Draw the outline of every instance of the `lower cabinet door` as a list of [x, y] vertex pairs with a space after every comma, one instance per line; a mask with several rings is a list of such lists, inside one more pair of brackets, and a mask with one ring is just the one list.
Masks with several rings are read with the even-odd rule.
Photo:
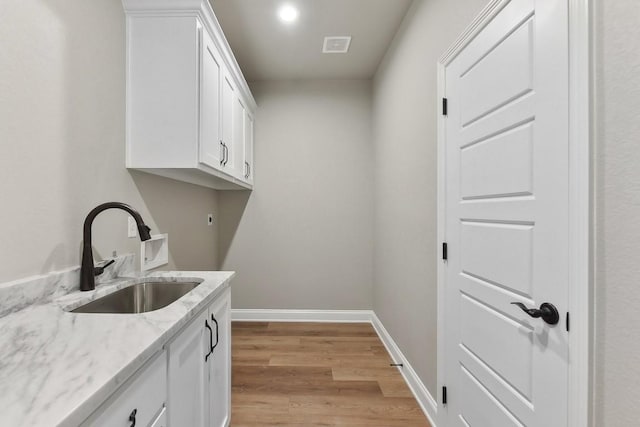
[[208, 370], [210, 355], [210, 341], [212, 337], [211, 320], [207, 318], [209, 313], [205, 310], [192, 321], [177, 337], [169, 346], [168, 351], [169, 360], [168, 365], [168, 411], [169, 425], [175, 427], [204, 427], [208, 425], [209, 408], [207, 400], [208, 388]]
[[167, 378], [166, 373], [167, 360], [165, 352], [163, 352], [144, 367], [122, 386], [105, 404], [83, 423], [81, 427], [115, 427], [148, 426], [163, 409], [166, 399]]
[[228, 288], [211, 306], [209, 312], [209, 317], [214, 324], [214, 344], [216, 344], [209, 362], [210, 378], [209, 383], [210, 427], [225, 427], [229, 425], [230, 419], [231, 395], [231, 354], [230, 291]]

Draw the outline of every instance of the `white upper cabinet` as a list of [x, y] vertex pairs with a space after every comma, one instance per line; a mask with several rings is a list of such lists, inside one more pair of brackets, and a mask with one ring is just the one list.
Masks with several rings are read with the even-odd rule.
[[256, 104], [208, 2], [199, 0], [123, 0], [127, 21], [127, 90], [126, 167], [218, 189], [252, 189], [252, 181], [247, 177], [246, 136], [246, 113], [254, 115]]

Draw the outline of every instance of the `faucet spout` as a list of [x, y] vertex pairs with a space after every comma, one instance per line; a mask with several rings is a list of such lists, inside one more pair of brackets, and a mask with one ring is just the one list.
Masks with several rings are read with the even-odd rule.
[[97, 215], [106, 210], [114, 208], [123, 210], [127, 212], [133, 217], [136, 222], [141, 241], [145, 241], [150, 239], [150, 229], [144, 222], [140, 214], [129, 205], [119, 202], [110, 202], [99, 205], [89, 212], [84, 222], [83, 231], [83, 247], [81, 268], [80, 275], [80, 291], [89, 291], [95, 289], [95, 277], [96, 273], [92, 250], [92, 224]]

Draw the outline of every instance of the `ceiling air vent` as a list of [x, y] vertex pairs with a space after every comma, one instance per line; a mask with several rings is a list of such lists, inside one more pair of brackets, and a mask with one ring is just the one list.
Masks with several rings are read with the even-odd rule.
[[323, 53], [347, 53], [350, 45], [351, 40], [351, 36], [336, 36], [332, 37], [325, 37], [323, 47]]

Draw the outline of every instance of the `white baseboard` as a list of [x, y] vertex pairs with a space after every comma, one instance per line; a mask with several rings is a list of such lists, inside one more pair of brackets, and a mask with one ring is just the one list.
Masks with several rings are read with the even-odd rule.
[[437, 417], [437, 402], [429, 392], [386, 329], [375, 313], [371, 310], [294, 310], [260, 309], [232, 309], [231, 316], [233, 321], [260, 321], [283, 322], [329, 322], [352, 323], [371, 323], [385, 346], [391, 357], [397, 363], [402, 363], [403, 367], [398, 369], [433, 427], [437, 427], [435, 421]]
[[432, 427], [436, 427], [437, 411], [438, 406], [436, 401], [430, 393], [415, 371], [405, 357], [376, 314], [373, 312], [371, 322], [373, 326], [395, 363], [400, 363], [404, 365], [398, 368], [421, 408], [429, 420]]
[[256, 321], [287, 322], [328, 322], [351, 323], [370, 323], [374, 312], [370, 310], [297, 310], [275, 309], [232, 309], [231, 313], [232, 321]]

